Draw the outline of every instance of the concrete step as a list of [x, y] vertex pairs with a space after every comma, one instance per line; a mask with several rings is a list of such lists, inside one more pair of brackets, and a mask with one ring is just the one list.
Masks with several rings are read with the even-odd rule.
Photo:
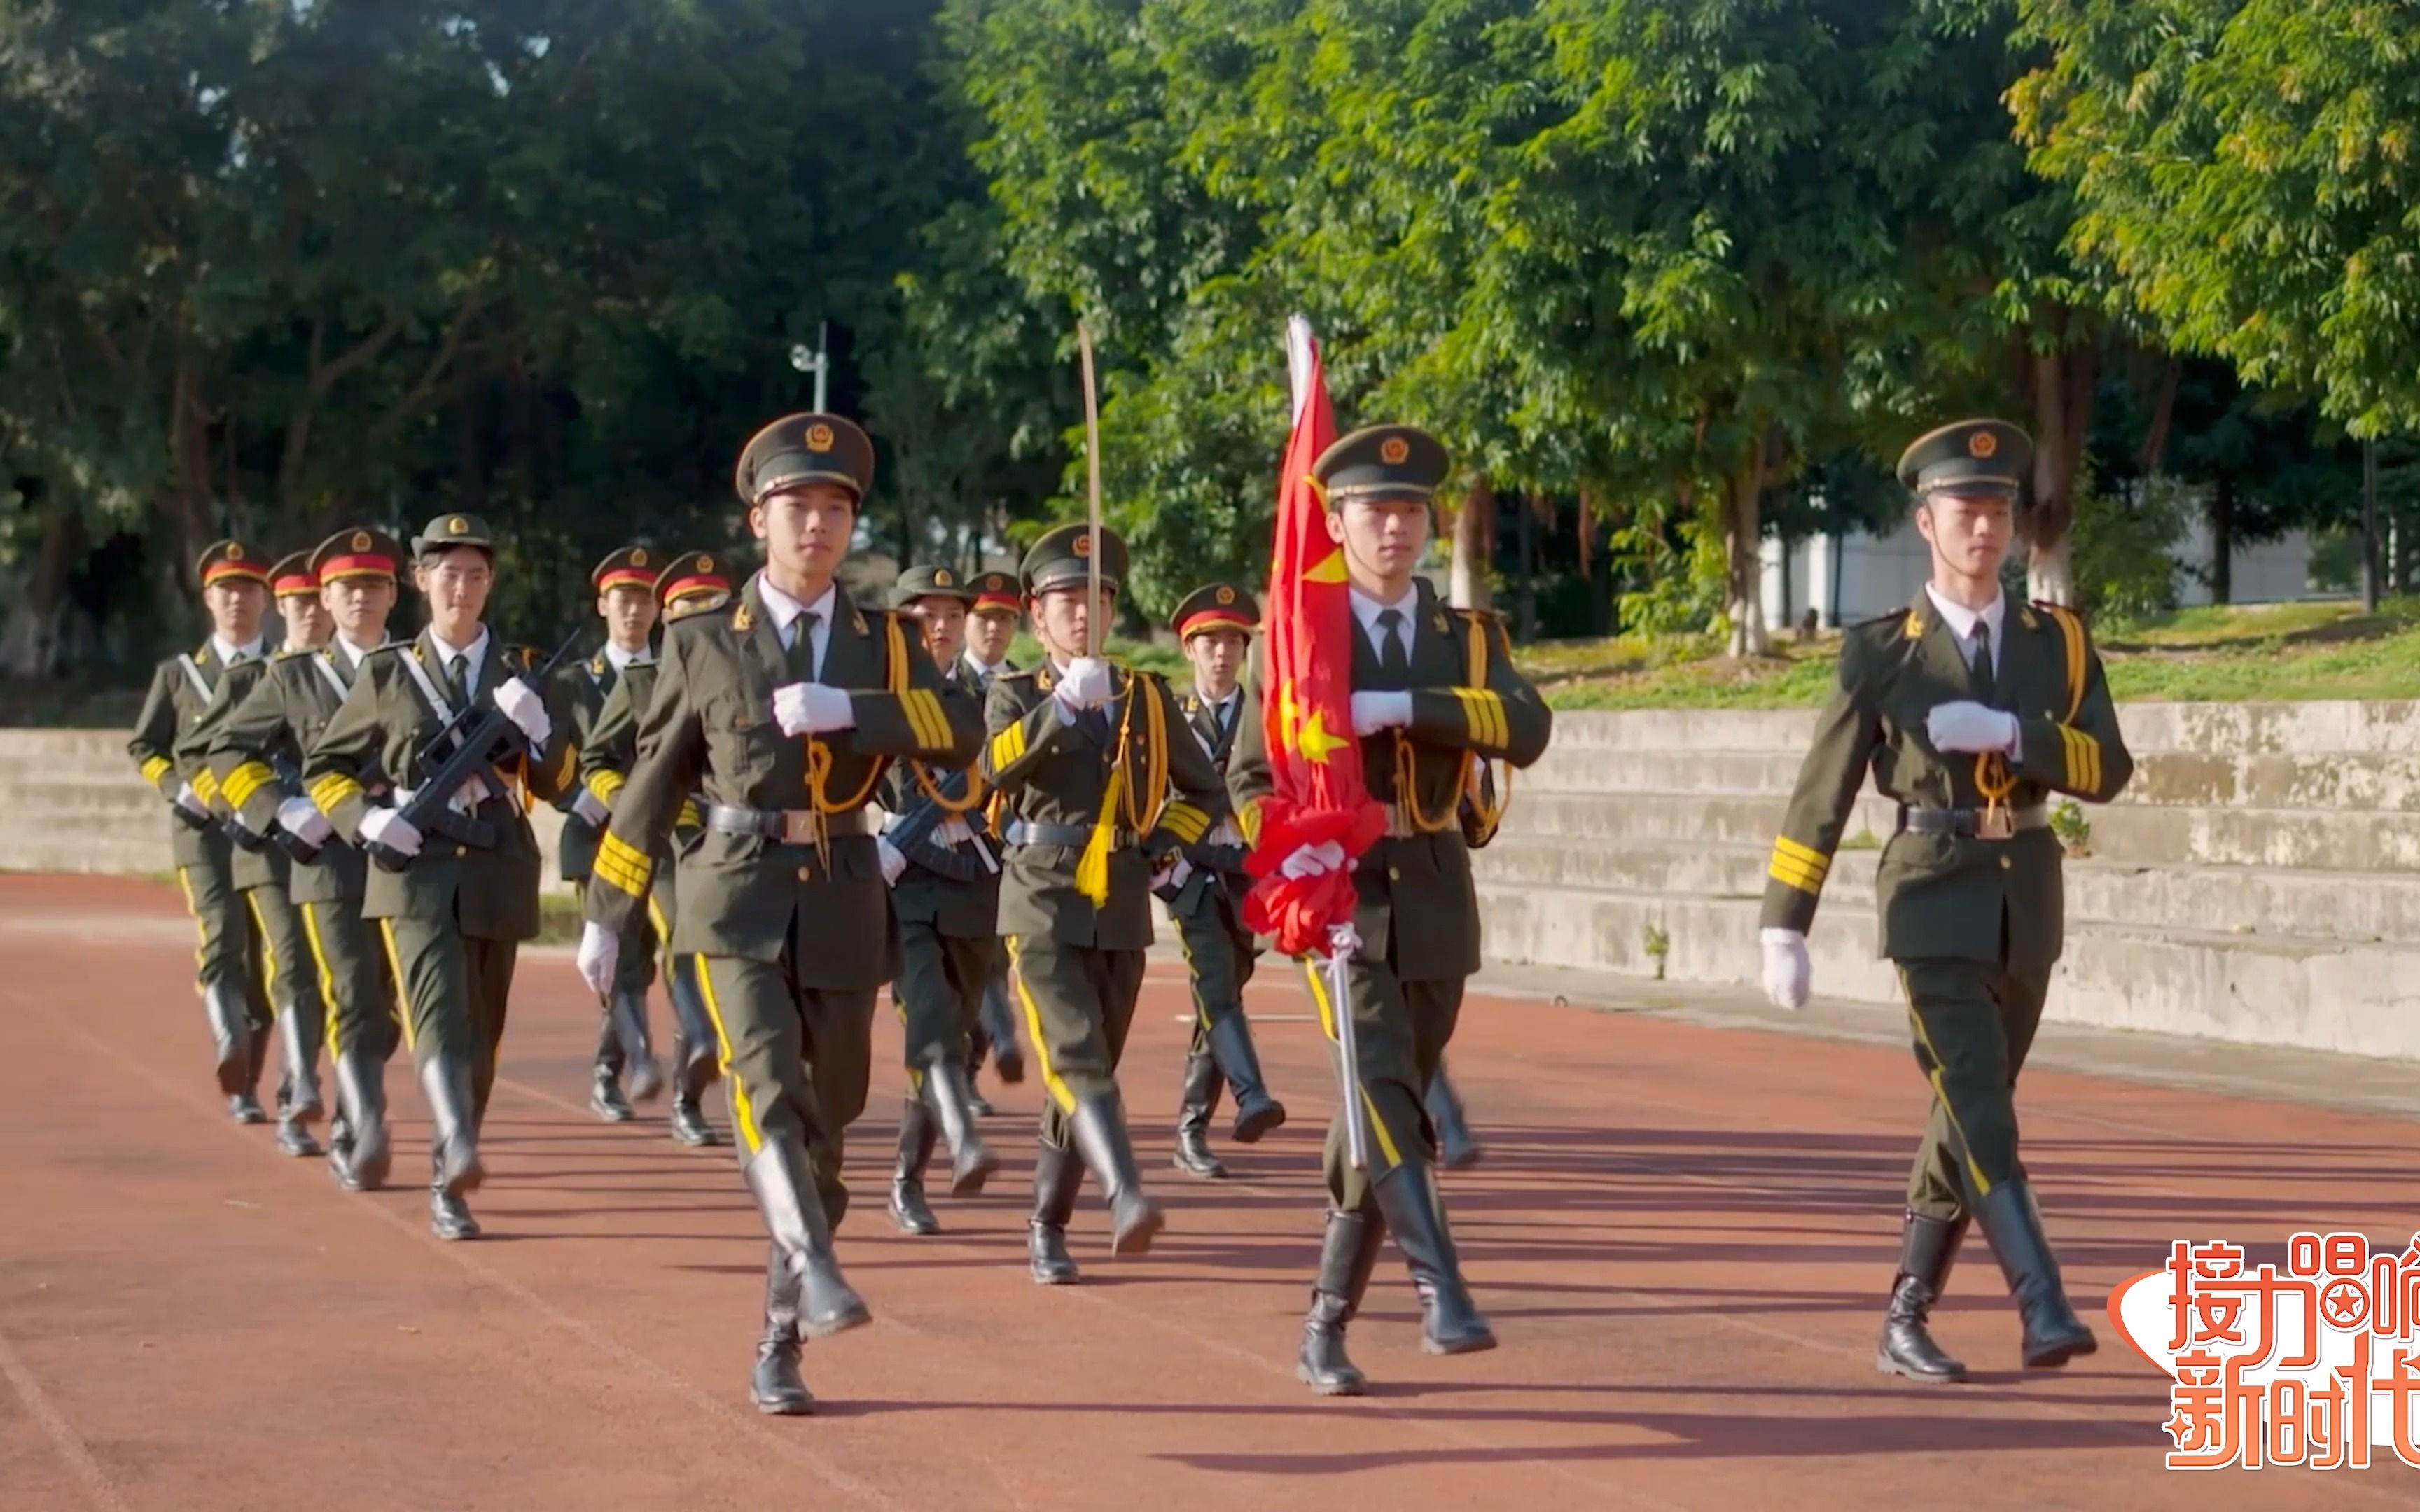
[[[2294, 935], [2347, 942], [2420, 942], [2420, 874], [2308, 872], [2258, 868], [2128, 865], [2093, 857], [2067, 861], [2067, 915], [2074, 919], [2148, 929], [2189, 926], [2230, 933]], [[1481, 883], [1525, 888], [1579, 887], [1718, 899], [1761, 899], [1765, 888], [1768, 847], [1668, 841], [1637, 841], [1615, 845], [1547, 836], [1507, 836], [1474, 856], [1474, 870]], [[1843, 850], [1837, 854], [1825, 887], [1826, 907], [1846, 901], [1862, 906], [1872, 899], [1879, 849]]]
[[[2130, 865], [2266, 866], [2298, 870], [2351, 872], [2420, 871], [2420, 813], [2316, 810], [2296, 811], [2237, 808], [2120, 804], [2088, 809], [2089, 848], [2101, 860]], [[1609, 842], [1685, 839], [1706, 844], [1769, 844], [1787, 809], [1782, 799], [1643, 791], [1604, 795], [1518, 795], [1502, 829], [1506, 839], [1546, 837]], [[1845, 833], [1885, 837], [1896, 825], [1896, 807], [1869, 793], [1857, 801]]]
[[[2337, 702], [2276, 703], [2132, 703], [2120, 706], [2119, 718], [2130, 748], [2139, 756], [2162, 753], [2315, 754], [2392, 754], [2420, 750], [2420, 702], [2407, 701]], [[1556, 716], [1554, 745], [1558, 750], [1630, 749], [1678, 751], [1803, 750], [1810, 738], [1817, 710], [1754, 710], [1568, 711]]]
[[[2055, 975], [2046, 1016], [2050, 1019], [2254, 1043], [2386, 1057], [2420, 1057], [2420, 946], [2180, 931], [2149, 932], [2086, 922], [2071, 925], [2067, 954]], [[1661, 932], [1661, 973], [1668, 980], [1754, 986], [1762, 967], [1755, 902], [1685, 898], [1606, 889], [1535, 889], [1489, 885], [1481, 887], [1489, 959], [1652, 977], [1658, 974], [1650, 930]], [[1819, 993], [1887, 1003], [1898, 997], [1892, 966], [1870, 956], [1874, 934], [1871, 912], [1828, 905], [1809, 941]]]

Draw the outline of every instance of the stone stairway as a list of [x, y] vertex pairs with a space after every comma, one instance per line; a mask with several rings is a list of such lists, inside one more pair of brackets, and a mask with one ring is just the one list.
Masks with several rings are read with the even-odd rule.
[[[2118, 803], [2086, 810], [2089, 856], [2068, 863], [2069, 949], [2049, 1004], [2052, 1019], [2378, 1056], [2420, 1057], [2420, 704], [2313, 703], [2287, 705], [2133, 705], [2120, 715], [2138, 771]], [[1770, 845], [1814, 722], [1811, 713], [1688, 711], [1561, 715], [1548, 756], [1521, 777], [1502, 835], [1477, 861], [1491, 958], [1697, 982], [1753, 985], [1759, 977], [1758, 917]], [[1897, 996], [1890, 968], [1874, 958], [1873, 871], [1895, 812], [1869, 789], [1836, 860], [1811, 942], [1819, 993], [1881, 1002]]]

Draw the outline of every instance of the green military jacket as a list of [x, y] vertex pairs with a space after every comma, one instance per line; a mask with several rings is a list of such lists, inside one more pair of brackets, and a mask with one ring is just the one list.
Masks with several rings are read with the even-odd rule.
[[[350, 657], [334, 644], [316, 653], [282, 653], [214, 725], [206, 756], [224, 800], [258, 834], [271, 834], [280, 801], [302, 791], [299, 779], [289, 786], [287, 773], [300, 779], [307, 754], [349, 694], [356, 676]], [[314, 863], [291, 865], [286, 884], [297, 903], [359, 902], [365, 894], [366, 858], [342, 837], [331, 836]], [[374, 802], [386, 802], [392, 787], [381, 774], [364, 784]]]
[[[644, 906], [653, 869], [684, 803], [691, 799], [765, 812], [825, 810], [834, 815], [861, 815], [889, 760], [904, 757], [963, 765], [980, 742], [980, 712], [967, 693], [941, 679], [914, 627], [898, 614], [857, 608], [837, 586], [819, 682], [853, 691], [854, 729], [827, 737], [785, 736], [774, 717], [774, 689], [799, 680], [753, 578], [729, 609], [689, 615], [667, 627], [658, 686], [639, 724], [636, 768], [619, 790], [586, 893], [587, 918], [626, 933]], [[788, 949], [797, 985], [814, 991], [872, 991], [898, 975], [898, 933], [872, 833], [830, 835], [824, 844], [709, 828], [681, 861], [674, 950], [773, 962]], [[820, 784], [810, 784], [810, 761], [824, 768]]]
[[[181, 788], [190, 783], [202, 802], [215, 812], [216, 785], [191, 737], [213, 701], [227, 671], [208, 640], [184, 658], [171, 657], [159, 663], [128, 748], [145, 780], [156, 788], [172, 806]], [[172, 813], [164, 817], [171, 829], [174, 864], [179, 868], [208, 864], [226, 866], [232, 846], [221, 829], [196, 830]], [[194, 686], [197, 675], [204, 687]], [[184, 671], [189, 661], [194, 673]]]
[[[1190, 733], [1166, 682], [1149, 672], [1114, 669], [1112, 702], [1094, 715], [1065, 721], [1052, 694], [1058, 673], [1048, 666], [994, 677], [986, 704], [987, 741], [977, 769], [1004, 799], [1009, 845], [997, 929], [1007, 935], [1047, 934], [1063, 945], [1136, 951], [1153, 943], [1149, 881], [1160, 859], [1201, 840], [1229, 809], [1216, 769]], [[1097, 907], [1077, 884], [1085, 843], [1016, 843], [1016, 825], [1046, 825], [1071, 838], [1093, 831], [1120, 750], [1124, 732], [1124, 798], [1115, 821], [1105, 903]]]
[[[610, 810], [640, 759], [639, 732], [656, 686], [660, 664], [651, 659], [633, 663], [616, 678], [579, 749], [578, 771], [582, 787]], [[703, 815], [694, 801], [682, 805], [671, 834], [671, 843], [657, 858], [660, 861], [693, 848], [702, 830]]]
[[[961, 768], [964, 785], [955, 795], [963, 800], [970, 789], [976, 798], [960, 816], [975, 832], [971, 842], [946, 843], [929, 827], [922, 839], [912, 841], [895, 829], [891, 836], [909, 863], [892, 887], [893, 908], [901, 921], [931, 923], [939, 934], [985, 940], [997, 936], [1000, 903], [1001, 846], [987, 831], [980, 778]], [[885, 774], [880, 792], [883, 808], [902, 820], [917, 814], [931, 802], [917, 776], [944, 792], [951, 769], [927, 764], [902, 763]], [[966, 689], [972, 700], [975, 679], [962, 658], [944, 675], [948, 681]]]
[[[1957, 635], [1921, 589], [1908, 609], [1854, 626], [1844, 636], [1836, 689], [1823, 714], [1774, 849], [1762, 909], [1762, 926], [1805, 932], [1811, 925], [1828, 868], [1869, 772], [1880, 794], [1910, 808], [1978, 810], [1986, 806], [1980, 779], [2013, 780], [2003, 801], [2018, 810], [2042, 804], [2053, 792], [2104, 802], [2123, 789], [2133, 771], [2100, 659], [2080, 620], [2063, 609], [2010, 603], [2005, 613], [1998, 670], [1988, 702], [2019, 717], [2018, 755], [1998, 768], [1972, 754], [1937, 752], [1927, 740], [1927, 716], [1940, 704], [1978, 699], [1978, 686]], [[1878, 868], [1879, 953], [1891, 959], [2004, 961], [2014, 970], [2045, 974], [2063, 949], [2063, 847], [2052, 830], [2040, 826], [1999, 840], [1902, 829], [1887, 840]]]
[[[485, 798], [472, 817], [497, 826], [499, 841], [493, 848], [468, 847], [433, 833], [424, 835], [421, 854], [401, 872], [366, 868], [363, 917], [456, 919], [465, 936], [526, 941], [538, 933], [542, 855], [526, 814], [527, 799], [551, 800], [575, 780], [570, 713], [549, 697], [550, 739], [532, 760], [511, 763], [497, 774], [508, 785], [524, 791]], [[411, 642], [382, 648], [365, 658], [347, 699], [312, 746], [302, 769], [307, 793], [345, 840], [358, 842], [360, 823], [373, 804], [368, 789], [383, 779], [401, 789], [416, 789], [427, 774], [420, 754], [445, 723], [405, 664], [413, 660], [444, 690], [442, 659], [426, 629]], [[473, 680], [477, 702], [491, 707], [495, 689], [511, 678], [534, 678], [544, 656], [526, 647], [504, 649], [491, 628], [482, 665]]]
[[[1467, 978], [1481, 965], [1481, 926], [1465, 825], [1480, 760], [1501, 760], [1525, 768], [1544, 753], [1553, 717], [1531, 684], [1514, 667], [1502, 624], [1494, 615], [1446, 608], [1426, 580], [1419, 580], [1405, 674], [1388, 675], [1357, 619], [1352, 623], [1351, 687], [1354, 691], [1411, 691], [1410, 725], [1358, 741], [1367, 791], [1390, 810], [1389, 833], [1361, 857], [1354, 872], [1358, 902], [1355, 922], [1367, 959], [1390, 960], [1400, 980]], [[1272, 791], [1264, 720], [1249, 718], [1242, 727], [1227, 779], [1249, 837], [1258, 838], [1258, 800]], [[1260, 675], [1256, 671], [1246, 697], [1261, 707]], [[1401, 779], [1408, 763], [1409, 791]]]
[[[1182, 851], [1193, 869], [1184, 885], [1163, 894], [1172, 915], [1180, 917], [1214, 916], [1223, 903], [1232, 908], [1239, 906], [1250, 884], [1243, 864], [1249, 848], [1242, 842], [1241, 831], [1230, 822], [1215, 828], [1199, 842]], [[1209, 757], [1223, 787], [1244, 724], [1259, 722], [1263, 715], [1249, 689], [1239, 685], [1233, 706], [1232, 722], [1221, 727], [1219, 707], [1195, 691], [1184, 695], [1179, 704], [1187, 728]]]
[[[276, 664], [287, 658], [307, 654], [281, 648], [267, 660], [254, 659], [227, 669], [209, 706], [179, 744], [179, 755], [210, 778], [209, 807], [223, 825], [232, 816], [262, 841], [256, 850], [235, 845], [231, 852], [231, 881], [239, 890], [268, 885], [288, 887], [291, 859], [269, 839], [270, 831], [238, 810], [241, 808], [225, 789], [221, 774], [209, 756], [233, 714], [269, 679]], [[300, 784], [290, 789], [276, 781], [271, 772], [271, 786], [277, 789], [268, 802], [272, 812], [277, 799], [297, 795]], [[299, 777], [299, 766], [289, 769]]]
[[[618, 671], [602, 648], [585, 662], [562, 667], [555, 675], [555, 694], [572, 713], [574, 746], [584, 753], [595, 738], [595, 727], [604, 708], [626, 674]], [[577, 784], [553, 801], [565, 817], [559, 842], [560, 875], [566, 881], [582, 883], [589, 877], [602, 830], [573, 810], [581, 789]], [[652, 666], [652, 659], [632, 663], [630, 671]], [[630, 764], [627, 762], [617, 769], [626, 776]]]

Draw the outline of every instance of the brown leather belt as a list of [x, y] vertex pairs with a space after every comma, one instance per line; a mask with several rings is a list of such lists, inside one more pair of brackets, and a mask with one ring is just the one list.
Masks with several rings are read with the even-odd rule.
[[1991, 810], [1900, 807], [1900, 828], [1911, 832], [1988, 839], [2006, 839], [2020, 831], [2047, 828], [2050, 823], [2048, 805], [2037, 804], [2019, 809], [2001, 808]]

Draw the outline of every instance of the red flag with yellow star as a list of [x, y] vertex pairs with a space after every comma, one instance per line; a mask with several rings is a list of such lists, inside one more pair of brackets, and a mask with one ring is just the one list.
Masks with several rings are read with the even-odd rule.
[[1356, 898], [1349, 866], [1309, 877], [1288, 878], [1277, 869], [1300, 847], [1336, 841], [1348, 858], [1361, 856], [1385, 829], [1385, 811], [1368, 796], [1351, 716], [1352, 616], [1342, 551], [1328, 532], [1325, 501], [1311, 474], [1312, 465], [1336, 436], [1317, 346], [1299, 316], [1289, 325], [1288, 347], [1294, 387], [1294, 424], [1280, 470], [1271, 577], [1264, 603], [1264, 717], [1273, 790], [1260, 804], [1255, 846], [1246, 864], [1256, 880], [1246, 901], [1246, 921], [1256, 932], [1274, 935], [1280, 951], [1297, 956], [1326, 951], [1329, 927], [1351, 924]]

